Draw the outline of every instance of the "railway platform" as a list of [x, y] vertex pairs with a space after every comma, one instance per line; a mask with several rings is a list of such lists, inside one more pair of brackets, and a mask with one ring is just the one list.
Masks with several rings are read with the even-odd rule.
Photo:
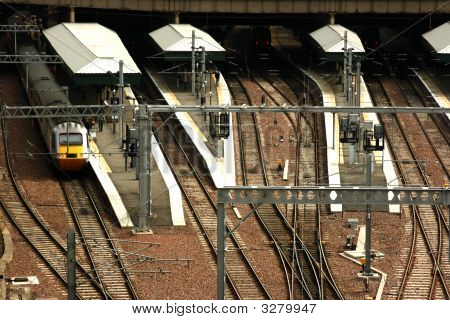
[[[339, 163], [340, 162], [339, 151], [339, 126], [338, 115], [326, 112], [324, 114], [326, 130], [327, 154], [328, 181], [330, 186], [341, 186], [342, 180]], [[327, 78], [312, 70], [307, 71], [302, 69], [299, 70], [307, 75], [316, 83], [320, 90], [323, 98], [323, 105], [327, 107], [337, 106], [336, 98], [333, 89], [327, 80]], [[342, 204], [331, 204], [330, 208], [332, 212], [341, 212], [343, 208]]]
[[[86, 104], [94, 104], [101, 103], [106, 97], [101, 97], [98, 88], [102, 88], [102, 96], [106, 93], [106, 88], [112, 81], [110, 73], [114, 73], [120, 69], [120, 61], [124, 61], [122, 67], [125, 81], [134, 85], [140, 83], [141, 73], [117, 34], [113, 31], [96, 23], [63, 23], [45, 30], [44, 34], [56, 52], [61, 56], [71, 73], [71, 79], [65, 83], [71, 83], [70, 94], [71, 103]], [[112, 123], [105, 123], [102, 132], [96, 132], [96, 142], [90, 141], [92, 153], [90, 157], [90, 163], [105, 193], [121, 227], [133, 227], [133, 219], [137, 218], [139, 198], [138, 192], [139, 186], [134, 167], [130, 169], [125, 157], [127, 150], [123, 150], [121, 138], [119, 134], [120, 130], [114, 135]], [[185, 225], [182, 204], [181, 192], [158, 146], [153, 142], [152, 154], [154, 158], [152, 172], [152, 218], [148, 225]], [[124, 117], [131, 128], [132, 116], [128, 112]], [[130, 88], [124, 88], [122, 93], [134, 95]], [[132, 104], [130, 99], [124, 98], [124, 103]], [[67, 40], [65, 44], [60, 43], [61, 37]], [[74, 49], [67, 51], [67, 44]], [[96, 84], [97, 92], [93, 89]], [[101, 48], [107, 48], [107, 52]]]
[[[176, 112], [175, 115], [189, 136], [201, 156], [209, 171], [216, 187], [236, 185], [235, 170], [233, 130], [230, 130], [230, 136], [226, 139], [213, 139], [209, 134], [209, 124], [205, 119], [203, 114], [195, 113]], [[157, 70], [146, 69], [146, 71], [161, 94], [168, 104], [175, 105], [189, 104], [194, 105], [199, 105], [198, 99], [190, 93], [190, 84], [183, 84], [177, 83], [175, 75], [170, 74], [158, 73]], [[206, 110], [208, 105], [224, 105], [230, 103], [230, 95], [227, 84], [221, 75], [217, 84], [214, 76], [205, 77], [206, 82], [206, 87], [212, 94], [206, 97]], [[230, 117], [230, 129], [232, 126], [232, 117]]]
[[[139, 200], [139, 182], [136, 178], [136, 169], [130, 167], [131, 162], [131, 158], [125, 157], [118, 134], [113, 133], [113, 123], [107, 123], [103, 125], [103, 130], [96, 133], [96, 143], [100, 156], [95, 153], [95, 147], [90, 147], [93, 152], [90, 161], [91, 165], [96, 173], [111, 203], [117, 206], [116, 215], [121, 225], [130, 227], [136, 222], [134, 217], [137, 217]], [[174, 225], [176, 226], [185, 225], [182, 204], [181, 193], [175, 180], [167, 164], [157, 143], [154, 139], [152, 142], [152, 153], [154, 161], [152, 161], [152, 206], [153, 220], [149, 223], [152, 225]]]
[[448, 92], [444, 92], [431, 76], [428, 75], [425, 71], [421, 70], [413, 69], [413, 71], [426, 88], [438, 105], [442, 108], [446, 109], [449, 112], [446, 112], [447, 122], [450, 123], [450, 100], [448, 94]]
[[[136, 177], [135, 168], [130, 168], [131, 158], [128, 157], [125, 169], [125, 155], [119, 135], [118, 123], [114, 134], [113, 122], [107, 121], [103, 126], [103, 131], [98, 131], [98, 124], [95, 128], [95, 142], [91, 138], [90, 145], [91, 151], [90, 164], [98, 178], [121, 227], [133, 227], [138, 210], [139, 196], [139, 183]], [[152, 171], [152, 209], [153, 217], [149, 225], [168, 225], [181, 226], [185, 225], [182, 203], [181, 192], [157, 144], [153, 143], [152, 148], [153, 152]], [[83, 94], [71, 87], [70, 97], [73, 103], [84, 103], [97, 101], [97, 96], [93, 88], [87, 88]]]
[[[357, 154], [355, 164], [350, 164], [349, 148], [349, 144], [343, 144], [339, 142], [339, 170], [341, 174], [341, 181], [342, 185], [365, 185], [366, 179], [364, 156], [364, 152], [361, 147]], [[374, 168], [372, 175], [372, 185], [377, 186], [398, 186], [398, 180], [392, 162], [391, 152], [388, 146], [384, 151], [377, 151], [373, 152], [375, 161]], [[361, 76], [361, 106], [368, 107], [373, 106], [368, 90], [363, 78]], [[347, 103], [342, 88], [342, 84], [334, 84], [333, 89], [337, 105], [346, 105]], [[400, 205], [378, 205], [372, 206], [372, 210], [377, 211], [388, 211], [392, 213], [400, 213]], [[363, 113], [360, 121], [370, 122], [374, 125], [380, 123], [375, 113]], [[366, 205], [344, 205], [342, 209], [352, 211], [365, 211]], [[339, 129], [335, 130], [336, 139], [339, 141]]]
[[[365, 177], [363, 161], [364, 160], [362, 155], [358, 165], [348, 165], [348, 150], [339, 141], [339, 120], [338, 116], [331, 113], [324, 113], [326, 130], [327, 150], [327, 158], [328, 178], [330, 186], [350, 185], [357, 181], [361, 181], [361, 185], [365, 185]], [[337, 77], [328, 71], [310, 70], [296, 66], [299, 71], [309, 76], [315, 83], [321, 92], [324, 106], [346, 105], [341, 86], [336, 84]], [[398, 182], [391, 159], [391, 154], [389, 149], [383, 153], [379, 152], [375, 152], [375, 159], [378, 165], [375, 166], [375, 172], [372, 176], [373, 181], [373, 185], [382, 185], [397, 186]], [[294, 37], [294, 35], [283, 28], [272, 28], [272, 46], [289, 60], [295, 61], [295, 52], [301, 47], [301, 43]], [[364, 81], [362, 79], [361, 90], [361, 104], [365, 106], [372, 106], [371, 99]], [[379, 123], [376, 114], [363, 114], [364, 119], [375, 124]], [[389, 205], [389, 212], [400, 213], [400, 206], [396, 205]], [[341, 212], [343, 208], [342, 205], [331, 205], [331, 212]], [[366, 208], [353, 206], [350, 208], [346, 205], [343, 209], [361, 210]], [[381, 209], [387, 210], [387, 206]]]

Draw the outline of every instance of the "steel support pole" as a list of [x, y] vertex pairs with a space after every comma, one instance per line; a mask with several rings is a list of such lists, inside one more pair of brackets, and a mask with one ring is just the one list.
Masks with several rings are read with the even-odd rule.
[[344, 57], [343, 68], [342, 72], [343, 72], [342, 78], [344, 87], [343, 86], [344, 94], [347, 95], [347, 84], [348, 86], [347, 79], [347, 53], [348, 55], [347, 48], [347, 32], [345, 29], [344, 34]]
[[76, 22], [75, 19], [75, 8], [73, 7], [69, 7], [69, 21], [70, 23], [74, 23]]
[[152, 153], [153, 136], [152, 123], [152, 112], [148, 112], [148, 131], [149, 135], [148, 136], [149, 141], [148, 158], [147, 156], [148, 162], [148, 169], [146, 174], [147, 184], [147, 193], [149, 198], [148, 199], [148, 204], [146, 213], [148, 218], [152, 218], [152, 177], [151, 179], [152, 171], [152, 162], [153, 158]]
[[26, 81], [25, 79], [26, 85], [26, 91], [28, 94], [29, 90], [29, 75], [28, 64], [25, 65], [26, 73], [25, 71], [26, 75], [25, 74]]
[[174, 23], [176, 24], [180, 24], [180, 11], [176, 11], [175, 13], [174, 11]]
[[[123, 67], [124, 63], [123, 60], [119, 60], [119, 92], [120, 102], [123, 107], [124, 97], [124, 80]], [[119, 132], [121, 147], [122, 149], [123, 147], [123, 112], [121, 112], [119, 116], [119, 123], [120, 127]]]
[[333, 117], [333, 137], [332, 142], [333, 140], [332, 145], [332, 149], [335, 150], [335, 124], [336, 114], [334, 113], [332, 113]]
[[352, 68], [353, 70], [352, 52], [353, 48], [349, 48], [348, 51], [347, 79], [348, 83], [347, 90], [348, 88], [347, 94], [346, 92], [347, 101], [352, 107], [353, 105], [353, 80]]
[[67, 273], [68, 295], [68, 300], [76, 300], [76, 251], [75, 247], [76, 243], [75, 240], [75, 232], [70, 228], [67, 233]]
[[205, 48], [206, 47], [202, 46], [202, 50], [201, 69], [201, 97], [202, 95], [205, 99], [206, 101], [206, 85], [205, 81], [206, 63], [206, 55]]
[[14, 54], [17, 54], [17, 24], [15, 23], [14, 39]]
[[195, 30], [192, 30], [192, 45], [191, 50], [192, 48], [191, 65], [192, 69], [191, 70], [191, 85], [192, 83], [191, 92], [194, 97], [195, 95], [195, 79], [196, 81], [195, 72], [195, 65], [196, 61], [195, 56]]
[[356, 84], [356, 95], [355, 104], [356, 106], [360, 106], [361, 102], [361, 96], [360, 98], [361, 92], [361, 62], [358, 61], [356, 64], [357, 73]]
[[217, 206], [217, 267], [217, 300], [225, 300], [225, 239], [226, 241], [225, 234], [226, 231], [225, 226], [225, 203], [218, 203]]
[[149, 123], [148, 118], [147, 109], [145, 105], [141, 105], [139, 108], [139, 208], [138, 227], [138, 231], [143, 231], [148, 229], [147, 224], [147, 220], [149, 205], [149, 196], [148, 187], [149, 183], [148, 179], [150, 174], [148, 166], [148, 162], [149, 154], [148, 152], [149, 148]]
[[354, 143], [351, 143], [349, 146], [349, 164], [350, 164], [354, 165], [356, 162], [356, 153], [355, 149], [356, 147]]
[[[364, 273], [366, 276], [371, 275], [371, 217], [371, 205], [367, 203], [366, 208], [366, 228], [365, 251], [365, 260]], [[372, 168], [373, 154], [367, 151], [366, 156], [366, 186], [371, 186], [372, 178]], [[370, 193], [366, 194], [369, 201], [371, 197], [371, 194]]]

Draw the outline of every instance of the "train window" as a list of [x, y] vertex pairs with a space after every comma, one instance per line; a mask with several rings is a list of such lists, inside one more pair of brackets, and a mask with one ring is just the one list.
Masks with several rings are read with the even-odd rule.
[[[69, 136], [69, 145], [82, 145], [83, 143], [82, 135], [79, 133], [70, 133]], [[60, 145], [64, 145], [67, 144], [67, 134], [60, 134], [59, 137], [59, 143]]]

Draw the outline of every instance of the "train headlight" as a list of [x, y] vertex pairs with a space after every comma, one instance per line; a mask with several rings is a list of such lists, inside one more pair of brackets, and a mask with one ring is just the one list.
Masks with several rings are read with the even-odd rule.
[[57, 156], [57, 158], [66, 158], [66, 154], [64, 153], [58, 153]]

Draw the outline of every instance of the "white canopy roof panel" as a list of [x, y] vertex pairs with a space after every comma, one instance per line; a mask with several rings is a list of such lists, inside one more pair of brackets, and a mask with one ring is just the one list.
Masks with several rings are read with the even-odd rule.
[[450, 54], [450, 21], [449, 21], [421, 35], [438, 54]]
[[195, 30], [195, 45], [197, 48], [201, 46], [205, 47], [205, 51], [210, 52], [225, 52], [225, 49], [207, 33], [188, 24], [169, 24], [148, 34], [154, 40], [161, 49], [166, 52], [170, 51], [175, 52], [184, 52], [192, 50], [192, 30]]
[[360, 39], [356, 33], [340, 25], [335, 24], [333, 25], [329, 24], [309, 34], [322, 48], [325, 52], [332, 53], [343, 53], [344, 43], [344, 31], [347, 30], [347, 48], [353, 48], [353, 53], [359, 53], [365, 52], [365, 50]]
[[97, 23], [62, 23], [51, 28], [44, 30], [44, 34], [52, 46], [65, 62], [74, 74], [103, 74], [109, 71], [115, 73], [119, 71], [119, 60], [124, 60], [124, 73], [140, 73], [139, 69], [131, 57], [117, 34], [113, 31]]

